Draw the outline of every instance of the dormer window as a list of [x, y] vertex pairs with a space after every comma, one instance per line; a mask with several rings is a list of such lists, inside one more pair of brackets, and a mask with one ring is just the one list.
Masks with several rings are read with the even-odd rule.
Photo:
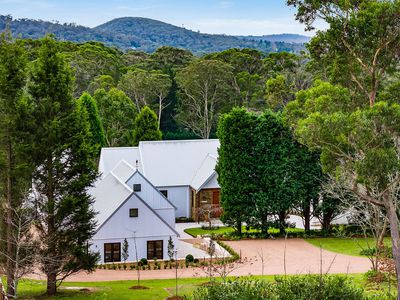
[[133, 187], [133, 191], [136, 192], [140, 192], [141, 190], [141, 184], [134, 184]]
[[138, 208], [132, 208], [130, 209], [129, 210], [129, 215], [131, 218], [135, 218], [138, 217]]

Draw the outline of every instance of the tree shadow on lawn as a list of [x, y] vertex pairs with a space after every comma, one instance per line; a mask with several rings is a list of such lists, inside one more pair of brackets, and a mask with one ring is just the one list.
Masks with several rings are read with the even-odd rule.
[[149, 287], [138, 285], [133, 286], [129, 287], [129, 289], [134, 290], [146, 290], [150, 289]]

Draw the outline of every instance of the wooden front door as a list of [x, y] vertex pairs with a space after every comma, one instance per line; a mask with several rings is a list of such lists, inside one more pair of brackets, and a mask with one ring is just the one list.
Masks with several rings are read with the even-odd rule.
[[212, 204], [215, 205], [219, 205], [220, 203], [220, 191], [213, 191]]

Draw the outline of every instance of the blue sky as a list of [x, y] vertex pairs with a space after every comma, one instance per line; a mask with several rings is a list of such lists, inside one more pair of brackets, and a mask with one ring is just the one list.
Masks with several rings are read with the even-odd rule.
[[133, 0], [110, 0], [104, 1], [86, 0], [69, 0], [65, 1], [57, 0], [0, 0], [0, 14], [11, 14], [15, 19], [20, 17], [48, 20], [57, 20], [61, 22], [72, 22], [91, 27], [98, 25], [117, 17], [136, 16], [151, 18], [205, 33], [216, 33], [238, 35], [255, 35], [285, 33], [295, 33], [313, 35], [309, 32], [304, 32], [304, 27], [294, 20], [294, 10], [286, 6], [285, 0], [200, 0], [196, 1], [188, 0], [143, 0], [139, 1]]

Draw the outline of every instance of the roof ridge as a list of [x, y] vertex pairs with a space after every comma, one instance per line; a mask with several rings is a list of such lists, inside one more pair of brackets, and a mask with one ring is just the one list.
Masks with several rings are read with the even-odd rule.
[[133, 192], [133, 190], [124, 182], [112, 171], [110, 171], [109, 174], [111, 174], [118, 182], [122, 184], [122, 186], [128, 190], [128, 191]]
[[131, 147], [102, 147], [101, 151], [102, 150], [113, 150], [128, 149], [138, 149], [138, 146], [133, 147], [133, 146]]
[[139, 144], [157, 143], [169, 143], [186, 142], [206, 142], [215, 141], [219, 141], [219, 139], [194, 139], [190, 140], [168, 140], [150, 141], [140, 141]]

